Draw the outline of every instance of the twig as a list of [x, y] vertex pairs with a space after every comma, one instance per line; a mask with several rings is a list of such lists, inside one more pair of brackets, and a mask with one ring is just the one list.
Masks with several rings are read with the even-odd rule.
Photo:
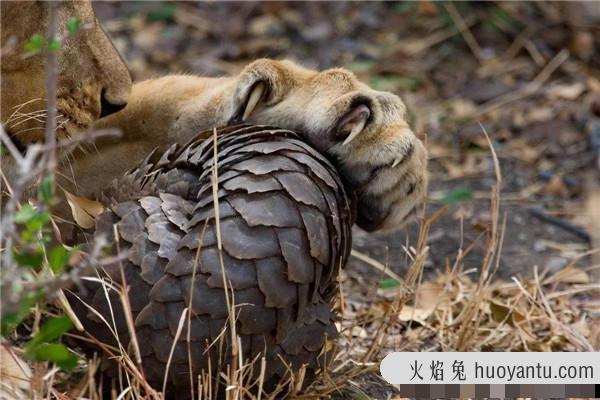
[[40, 145], [40, 151], [53, 151], [75, 145], [81, 143], [94, 142], [96, 139], [101, 138], [113, 137], [117, 138], [122, 135], [122, 130], [114, 128], [109, 129], [92, 129], [83, 132], [76, 137], [70, 137], [66, 139], [58, 140], [51, 144], [46, 144]]
[[527, 40], [524, 46], [533, 60], [537, 65], [539, 67], [543, 66], [546, 62], [546, 59], [540, 52], [537, 48], [535, 44], [531, 40]]
[[[74, 284], [78, 285], [82, 275], [86, 275], [90, 272], [108, 265], [127, 259], [128, 255], [126, 252], [118, 256], [112, 256], [103, 258], [99, 258], [106, 246], [106, 241], [100, 238], [95, 241], [92, 251], [74, 266], [70, 269], [68, 273], [46, 279], [43, 279], [18, 283], [22, 285], [23, 291], [17, 301], [20, 302], [25, 293], [41, 290], [47, 296], [46, 300], [51, 301], [54, 295], [57, 295], [60, 290], [65, 289]], [[1, 286], [4, 290], [5, 287], [15, 283], [16, 279], [9, 281], [3, 281]], [[86, 290], [81, 287], [80, 290]]]
[[351, 252], [351, 256], [373, 267], [387, 275], [401, 284], [404, 284], [404, 280], [398, 275], [391, 270], [385, 265], [378, 261], [352, 248]]
[[532, 95], [539, 90], [555, 70], [569, 58], [569, 50], [563, 49], [552, 59], [545, 66], [532, 81], [515, 91], [497, 97], [483, 104], [471, 117], [476, 117], [498, 108], [512, 102]]
[[[45, 131], [45, 140], [47, 145], [54, 145], [56, 141], [56, 125], [57, 103], [56, 99], [57, 87], [57, 78], [58, 64], [56, 51], [47, 48], [46, 73], [46, 85], [47, 113]], [[58, 2], [51, 1], [47, 3], [48, 9], [48, 23], [47, 39], [50, 44], [56, 39], [57, 23], [57, 14]], [[56, 164], [56, 151], [54, 149], [47, 151], [47, 162], [49, 171], [54, 171]]]
[[482, 50], [469, 28], [465, 21], [460, 14], [452, 2], [445, 2], [444, 5], [454, 23], [457, 27], [463, 38], [469, 47], [473, 54], [477, 59], [482, 64], [485, 60], [482, 54]]
[[[456, 26], [452, 26], [435, 32], [425, 38], [399, 44], [399, 46], [403, 52], [407, 53], [407, 55], [414, 56], [454, 36], [460, 32]], [[476, 18], [468, 18], [464, 22], [468, 28], [476, 23]]]
[[530, 208], [528, 210], [531, 215], [539, 219], [544, 222], [546, 222], [560, 228], [573, 234], [579, 238], [589, 243], [591, 240], [591, 236], [582, 228], [571, 223], [567, 221], [548, 214], [542, 210], [538, 208]]
[[23, 163], [24, 159], [20, 152], [8, 135], [4, 129], [4, 128], [0, 123], [0, 143], [3, 143], [10, 155], [14, 159], [17, 164]]
[[504, 53], [501, 58], [507, 60], [513, 59], [524, 46], [533, 32], [532, 26], [529, 26], [519, 33], [511, 44], [508, 48]]

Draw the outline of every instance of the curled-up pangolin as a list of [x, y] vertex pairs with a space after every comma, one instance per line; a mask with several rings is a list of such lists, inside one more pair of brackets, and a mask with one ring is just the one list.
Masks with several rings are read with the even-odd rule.
[[[221, 129], [217, 136], [217, 188], [213, 186], [214, 142], [212, 131], [183, 146], [174, 146], [162, 155], [152, 155], [136, 169], [120, 179], [104, 200], [109, 210], [99, 217], [94, 235], [105, 235], [113, 241], [113, 249], [127, 253], [127, 261], [107, 268], [99, 274], [120, 286], [125, 276], [145, 378], [157, 389], [161, 389], [166, 365], [179, 328], [183, 326], [173, 352], [168, 374], [169, 387], [175, 392], [189, 393], [190, 376], [189, 351], [194, 378], [212, 362], [211, 371], [215, 374], [220, 353], [222, 366], [231, 362], [230, 331], [222, 332], [228, 324], [228, 301], [224, 291], [225, 281], [230, 289], [228, 297], [234, 312], [244, 363], [261, 354], [267, 358], [265, 381], [267, 387], [280, 379], [286, 371], [283, 361], [296, 368], [307, 363], [310, 372], [319, 369], [322, 361], [320, 355], [326, 338], [336, 336], [331, 300], [336, 290], [336, 278], [350, 251], [352, 216], [350, 201], [333, 166], [292, 132], [271, 127], [243, 125]], [[86, 281], [88, 293], [77, 295], [94, 307], [111, 325], [113, 314], [122, 345], [132, 351], [122, 304], [117, 293], [109, 290], [112, 304], [109, 308], [104, 289], [97, 283]], [[116, 345], [114, 336], [100, 318], [72, 295], [71, 302], [87, 331], [103, 342]], [[186, 308], [191, 309], [190, 342], [188, 351], [188, 326], [183, 314]], [[225, 347], [219, 351], [219, 338], [225, 339]], [[219, 221], [217, 225], [215, 207], [218, 202]], [[260, 371], [260, 356], [253, 370]], [[114, 244], [115, 230], [119, 242]]]

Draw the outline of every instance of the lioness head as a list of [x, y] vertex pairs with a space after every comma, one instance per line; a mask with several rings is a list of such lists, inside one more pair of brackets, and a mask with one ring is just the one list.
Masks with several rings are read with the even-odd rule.
[[[86, 129], [99, 117], [118, 111], [127, 104], [131, 86], [131, 77], [123, 61], [95, 17], [90, 1], [64, 1], [59, 4], [57, 10], [57, 32], [62, 41], [61, 49], [57, 52], [58, 64], [57, 134], [59, 138], [71, 137]], [[1, 67], [1, 119], [6, 129], [18, 146], [40, 141], [43, 137], [46, 105], [45, 80], [46, 75], [45, 66], [46, 56], [42, 53], [25, 58], [23, 51], [24, 45], [35, 33], [45, 36], [48, 28], [48, 3], [41, 1], [28, 2], [14, 1], [2, 1], [1, 6], [1, 43], [3, 51]], [[81, 23], [81, 29], [72, 35], [68, 34], [66, 23], [72, 16]]]

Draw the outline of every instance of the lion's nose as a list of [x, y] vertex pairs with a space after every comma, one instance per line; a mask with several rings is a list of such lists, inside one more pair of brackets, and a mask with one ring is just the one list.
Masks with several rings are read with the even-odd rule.
[[111, 103], [106, 97], [106, 92], [104, 89], [101, 94], [101, 107], [100, 118], [102, 118], [117, 112], [123, 109], [128, 103]]

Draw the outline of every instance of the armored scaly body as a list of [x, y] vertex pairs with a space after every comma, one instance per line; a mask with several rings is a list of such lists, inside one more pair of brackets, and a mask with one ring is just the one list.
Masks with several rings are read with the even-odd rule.
[[[145, 374], [149, 382], [160, 389], [171, 349], [185, 308], [191, 309], [190, 348], [194, 376], [207, 368], [210, 357], [213, 374], [220, 352], [226, 365], [231, 350], [229, 332], [221, 335], [229, 317], [224, 281], [229, 287], [229, 301], [235, 304], [236, 330], [241, 339], [243, 359], [250, 360], [260, 353], [267, 358], [266, 382], [277, 382], [287, 370], [282, 360], [296, 368], [305, 363], [312, 371], [320, 367], [320, 353], [326, 338], [336, 335], [331, 300], [336, 290], [336, 278], [350, 251], [352, 217], [350, 202], [336, 171], [326, 159], [298, 138], [293, 132], [262, 126], [239, 126], [220, 130], [217, 137], [217, 203], [213, 194], [214, 141], [209, 131], [184, 146], [173, 146], [159, 158], [154, 155], [118, 181], [105, 200], [110, 209], [99, 218], [95, 234], [114, 238], [113, 224], [117, 224], [118, 250], [127, 253], [127, 261], [122, 263]], [[169, 381], [173, 387], [189, 393], [189, 374], [187, 332], [186, 324], [175, 347], [169, 370]], [[78, 300], [72, 299], [74, 307], [88, 331], [104, 342], [115, 344], [114, 336], [105, 323]], [[104, 290], [98, 283], [87, 281], [89, 292], [85, 300], [109, 321], [111, 313]], [[110, 295], [121, 343], [127, 345], [130, 340], [121, 302], [114, 290]], [[113, 285], [122, 285], [120, 265], [112, 265], [101, 274]], [[227, 344], [223, 350], [214, 342], [222, 336]], [[218, 202], [219, 222], [217, 230], [215, 207]]]

